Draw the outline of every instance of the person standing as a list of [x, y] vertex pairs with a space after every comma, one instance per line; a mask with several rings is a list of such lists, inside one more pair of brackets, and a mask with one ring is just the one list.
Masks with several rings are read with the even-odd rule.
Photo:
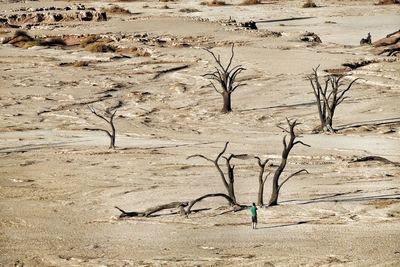
[[255, 204], [256, 203], [252, 203], [252, 207], [250, 209], [252, 220], [252, 228], [255, 229], [256, 229], [257, 223], [257, 208]]

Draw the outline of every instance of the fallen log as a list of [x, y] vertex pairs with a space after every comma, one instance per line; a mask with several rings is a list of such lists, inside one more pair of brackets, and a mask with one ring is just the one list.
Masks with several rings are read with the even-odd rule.
[[377, 54], [379, 55], [383, 55], [381, 54], [387, 53], [387, 56], [396, 56], [399, 52], [400, 54], [400, 45], [395, 46], [397, 47], [393, 47], [385, 49], [382, 51]]
[[121, 216], [120, 214], [119, 218], [126, 217], [143, 217], [145, 213], [143, 212], [129, 212], [125, 211], [120, 208], [116, 206], [114, 207], [119, 210], [120, 212], [121, 210]]
[[394, 32], [388, 35], [384, 38], [378, 40], [372, 43], [374, 44], [371, 44], [375, 47], [379, 47], [393, 45], [399, 42], [400, 40], [400, 30], [395, 32]]
[[378, 156], [368, 156], [364, 157], [356, 158], [350, 161], [349, 163], [361, 162], [368, 161], [379, 161], [386, 164], [391, 164], [397, 167], [400, 167], [400, 163], [391, 161], [386, 158]]
[[157, 73], [152, 79], [154, 80], [160, 77], [160, 76], [170, 72], [172, 72], [184, 69], [189, 67], [189, 65], [183, 65], [181, 66], [175, 67], [159, 71]]
[[179, 209], [180, 216], [181, 215], [185, 215], [184, 207], [188, 206], [188, 202], [173, 202], [165, 204], [164, 204], [149, 208], [143, 212], [132, 211], [128, 212], [123, 210], [120, 208], [116, 206], [114, 207], [117, 209], [122, 212], [121, 213], [120, 218], [127, 217], [148, 217], [157, 212], [167, 209]]

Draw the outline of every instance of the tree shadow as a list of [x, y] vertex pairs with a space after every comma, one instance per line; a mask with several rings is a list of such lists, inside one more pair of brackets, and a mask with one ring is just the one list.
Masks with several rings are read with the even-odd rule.
[[217, 142], [211, 141], [213, 142], [203, 142], [195, 143], [177, 144], [163, 145], [151, 147], [127, 147], [119, 148], [117, 149], [123, 151], [136, 150], [146, 150], [165, 149], [172, 148], [185, 147], [189, 147], [205, 145], [210, 144], [219, 143]]
[[298, 203], [301, 205], [315, 203], [333, 202], [337, 203], [338, 202], [355, 202], [373, 200], [396, 200], [396, 199], [400, 200], [400, 194], [389, 194], [385, 195], [380, 195], [370, 196], [358, 197], [339, 199], [325, 199], [309, 201], [301, 203]]
[[266, 107], [256, 108], [244, 109], [238, 111], [240, 112], [246, 112], [260, 110], [264, 110], [278, 108], [292, 108], [306, 106], [310, 106], [315, 105], [316, 102], [314, 101], [310, 102], [300, 103], [294, 104], [282, 105], [278, 105]]
[[380, 125], [399, 124], [400, 122], [400, 118], [398, 117], [394, 118], [392, 118], [376, 120], [372, 120], [368, 121], [358, 122], [347, 124], [336, 126], [335, 129], [336, 130], [338, 131], [352, 128], [356, 128], [364, 126], [376, 126]]
[[322, 197], [312, 199], [308, 200], [296, 200], [282, 201], [281, 203], [295, 202], [295, 201], [299, 202], [298, 205], [303, 205], [317, 203], [331, 203], [352, 202], [357, 202], [373, 200], [400, 200], [400, 194], [390, 194], [380, 195], [366, 196], [350, 197], [346, 198], [334, 199], [335, 197], [347, 195], [361, 192], [361, 190], [356, 190], [358, 191], [351, 192], [339, 193]]
[[285, 224], [276, 225], [270, 226], [259, 227], [256, 229], [269, 229], [285, 227], [294, 226], [304, 224], [311, 222], [313, 221], [311, 220], [307, 221], [300, 221], [295, 223]]
[[42, 144], [28, 144], [19, 146], [15, 146], [5, 147], [0, 148], [0, 154], [20, 153], [24, 153], [29, 151], [50, 148], [59, 148], [68, 145], [76, 143], [82, 143], [86, 141], [81, 140], [83, 141], [67, 141], [50, 143]]
[[359, 193], [363, 191], [361, 190], [355, 190], [357, 191], [352, 191], [340, 193], [337, 193], [320, 197], [309, 199], [310, 200], [298, 199], [292, 200], [280, 201], [280, 203], [297, 202], [303, 201], [312, 202], [316, 201], [323, 200], [335, 197], [347, 195], [355, 193]]
[[267, 23], [280, 22], [287, 21], [300, 20], [311, 19], [316, 17], [293, 17], [291, 18], [278, 19], [266, 20], [256, 21], [256, 23]]

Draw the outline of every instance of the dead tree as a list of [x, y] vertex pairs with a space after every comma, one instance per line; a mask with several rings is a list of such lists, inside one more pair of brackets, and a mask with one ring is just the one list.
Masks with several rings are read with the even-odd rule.
[[[230, 142], [226, 142], [224, 147], [222, 151], [218, 154], [215, 160], [211, 159], [200, 154], [191, 155], [186, 159], [190, 159], [195, 157], [199, 157], [204, 159], [210, 162], [212, 162], [217, 169], [222, 181], [224, 186], [228, 192], [228, 196], [232, 199], [231, 205], [237, 205], [236, 196], [235, 198], [234, 183], [235, 180], [234, 175], [234, 171], [235, 165], [231, 165], [231, 160], [234, 158], [240, 158], [247, 157], [247, 154], [236, 155], [232, 154], [227, 157], [223, 156], [226, 150], [229, 143]], [[225, 159], [227, 170], [227, 174], [224, 173], [219, 164], [219, 160], [221, 157]]]
[[264, 202], [263, 198], [264, 194], [264, 186], [267, 179], [270, 174], [270, 171], [264, 178], [265, 168], [266, 166], [269, 161], [269, 159], [267, 159], [264, 161], [262, 161], [260, 157], [254, 157], [258, 160], [258, 164], [260, 168], [260, 170], [258, 179], [259, 185], [258, 195], [257, 204], [259, 206], [264, 206]]
[[317, 72], [319, 67], [319, 65], [308, 78], [311, 84], [316, 99], [316, 103], [320, 120], [320, 131], [327, 132], [335, 132], [333, 125], [333, 119], [335, 112], [337, 108], [344, 100], [349, 98], [344, 95], [351, 89], [351, 86], [360, 78], [357, 78], [350, 82], [345, 89], [340, 88], [344, 85], [343, 79], [347, 75], [330, 75], [326, 77], [324, 81], [324, 85], [322, 86]]
[[[211, 80], [211, 84], [214, 89], [217, 93], [221, 94], [223, 98], [223, 107], [221, 111], [223, 113], [227, 113], [232, 111], [231, 99], [231, 95], [236, 89], [242, 85], [240, 82], [238, 84], [236, 81], [237, 76], [245, 69], [240, 65], [235, 66], [231, 68], [234, 55], [234, 44], [232, 44], [231, 52], [231, 56], [229, 62], [225, 68], [220, 60], [220, 55], [216, 56], [213, 52], [208, 49], [204, 49], [211, 54], [217, 64], [218, 65], [214, 67], [215, 71], [202, 75]], [[213, 82], [214, 80], [221, 86], [219, 90]]]
[[268, 206], [273, 206], [278, 204], [278, 199], [280, 191], [283, 185], [290, 179], [296, 175], [306, 171], [308, 174], [308, 170], [303, 169], [296, 172], [290, 175], [284, 180], [280, 183], [281, 175], [285, 169], [289, 155], [291, 151], [294, 146], [300, 144], [305, 146], [310, 147], [309, 145], [304, 143], [301, 141], [296, 141], [295, 127], [300, 124], [295, 120], [291, 122], [291, 121], [287, 119], [288, 127], [289, 125], [289, 130], [283, 128], [278, 126], [280, 128], [291, 135], [288, 143], [286, 140], [286, 135], [284, 136], [283, 141], [283, 150], [280, 164], [277, 168], [274, 174], [272, 182], [272, 191]]
[[117, 111], [116, 109], [111, 113], [109, 113], [110, 117], [108, 118], [107, 118], [104, 116], [97, 113], [95, 109], [91, 106], [88, 106], [90, 110], [93, 114], [107, 122], [110, 126], [111, 127], [111, 131], [99, 128], [85, 128], [85, 130], [96, 131], [102, 131], [104, 132], [109, 136], [110, 140], [110, 144], [109, 149], [115, 149], [116, 130], [114, 124], [113, 119], [114, 121], [114, 117]]

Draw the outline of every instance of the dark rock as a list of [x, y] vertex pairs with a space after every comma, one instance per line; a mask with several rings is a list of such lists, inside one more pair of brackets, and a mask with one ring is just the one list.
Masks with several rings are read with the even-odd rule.
[[256, 30], [258, 29], [256, 25], [256, 22], [252, 21], [248, 21], [248, 22], [241, 23], [241, 26], [247, 29], [251, 29]]
[[300, 36], [300, 40], [304, 42], [321, 43], [322, 43], [322, 42], [319, 36], [312, 32], [307, 32], [305, 33]]

